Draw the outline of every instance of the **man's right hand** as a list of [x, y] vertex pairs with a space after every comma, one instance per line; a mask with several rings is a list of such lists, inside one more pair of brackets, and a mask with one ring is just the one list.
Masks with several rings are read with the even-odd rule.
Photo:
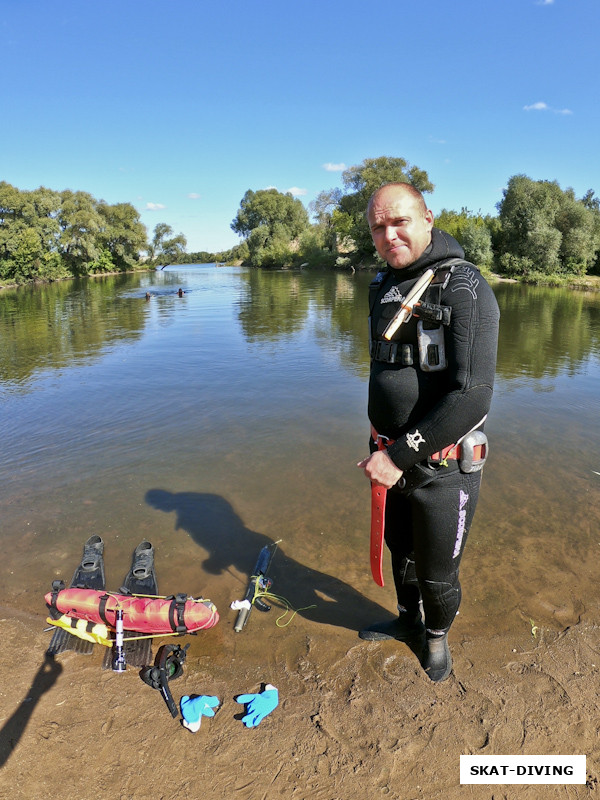
[[399, 481], [403, 474], [403, 471], [397, 467], [385, 451], [377, 451], [358, 463], [357, 467], [363, 469], [366, 476], [373, 484], [382, 486], [387, 489], [391, 488]]

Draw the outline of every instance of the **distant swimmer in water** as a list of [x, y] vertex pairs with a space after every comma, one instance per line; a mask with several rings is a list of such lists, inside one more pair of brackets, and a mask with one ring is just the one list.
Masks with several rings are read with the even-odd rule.
[[184, 292], [182, 288], [179, 288], [178, 292], [178, 296], [181, 297], [184, 295]]
[[146, 301], [149, 301], [151, 298], [151, 294], [148, 292], [146, 292], [145, 297]]

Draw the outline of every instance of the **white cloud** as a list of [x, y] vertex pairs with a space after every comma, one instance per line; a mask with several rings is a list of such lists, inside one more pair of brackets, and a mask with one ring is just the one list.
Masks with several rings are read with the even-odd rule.
[[529, 111], [549, 111], [556, 114], [569, 115], [573, 113], [570, 109], [556, 109], [549, 106], [544, 102], [539, 101], [533, 104], [524, 106], [522, 110]]
[[193, 193], [188, 193], [187, 197], [194, 200], [196, 199], [200, 199], [201, 195], [199, 193], [195, 193], [191, 192]]
[[554, 2], [554, 0], [537, 0], [537, 2], [536, 4], [544, 6], [547, 5], [552, 5]]
[[346, 165], [343, 163], [333, 163], [329, 162], [322, 165], [325, 170], [329, 172], [338, 172], [346, 170]]
[[161, 210], [166, 208], [167, 207], [163, 204], [157, 203], [147, 202], [146, 206], [146, 210], [151, 211]]

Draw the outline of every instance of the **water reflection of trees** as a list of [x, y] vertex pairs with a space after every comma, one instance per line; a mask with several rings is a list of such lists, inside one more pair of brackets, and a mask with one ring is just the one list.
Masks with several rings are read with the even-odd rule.
[[139, 298], [118, 298], [119, 290], [130, 285], [132, 279], [125, 274], [99, 278], [92, 281], [84, 279], [24, 288], [4, 293], [0, 305], [0, 336], [2, 343], [0, 350], [0, 381], [7, 383], [25, 383], [37, 370], [50, 368], [61, 368], [83, 359], [88, 361], [116, 341], [140, 337], [144, 323], [144, 305]]
[[506, 284], [497, 284], [494, 288], [501, 314], [497, 373], [506, 379], [525, 375], [536, 378], [576, 373], [592, 354], [600, 354], [600, 299], [597, 295], [566, 289], [547, 288]]
[[307, 318], [311, 296], [300, 288], [301, 275], [297, 273], [250, 270], [242, 275], [247, 290], [240, 300], [239, 317], [244, 335], [251, 342], [263, 339], [272, 340], [294, 333], [302, 328]]
[[332, 280], [323, 283], [321, 298], [323, 305], [329, 312], [327, 320], [320, 318], [316, 328], [316, 338], [322, 346], [337, 353], [343, 366], [363, 377], [368, 377], [369, 364], [367, 318], [368, 314], [368, 284], [372, 276], [367, 280], [365, 275], [350, 275], [346, 273], [328, 274]]
[[[0, 380], [6, 383], [24, 383], [39, 369], [59, 368], [96, 357], [111, 343], [139, 337], [144, 327], [146, 306], [141, 297], [125, 296], [124, 290], [133, 288], [132, 275], [116, 275], [89, 280], [70, 281], [3, 292], [0, 304]], [[250, 270], [239, 273], [245, 287], [239, 302], [238, 316], [244, 336], [251, 342], [265, 340], [273, 342], [296, 336], [308, 325], [312, 326], [310, 334], [321, 347], [333, 355], [345, 369], [364, 378], [368, 376], [369, 361], [367, 336], [368, 286], [373, 274], [305, 271], [299, 272]], [[543, 288], [502, 283], [493, 285], [502, 312], [497, 374], [506, 379], [527, 375], [536, 378], [576, 372], [591, 356], [600, 354], [600, 297], [596, 294], [563, 289]], [[180, 276], [174, 275], [162, 289], [168, 292]], [[159, 312], [170, 315], [170, 307]]]
[[368, 348], [366, 327], [368, 283], [367, 276], [336, 272], [276, 272], [252, 270], [243, 276], [246, 283], [246, 292], [240, 302], [239, 317], [243, 332], [249, 341], [267, 340], [272, 341], [301, 331], [307, 324], [310, 318], [314, 319], [316, 341], [325, 348], [338, 354], [342, 364], [351, 371], [366, 375], [368, 371]]
[[[368, 287], [372, 274], [329, 272], [276, 273], [252, 269], [245, 277], [247, 290], [241, 303], [240, 319], [244, 333], [251, 342], [262, 339], [277, 340], [286, 335], [297, 334], [310, 321], [314, 327], [312, 334], [321, 347], [336, 355], [343, 367], [364, 378], [368, 375], [369, 364], [367, 323], [368, 305]], [[591, 355], [600, 353], [600, 300], [599, 295], [565, 289], [534, 287], [497, 282], [494, 288], [501, 312], [497, 373], [501, 378], [508, 379], [524, 376], [539, 378], [577, 372]]]
[[[329, 272], [276, 273], [251, 269], [245, 277], [247, 291], [240, 304], [240, 319], [244, 333], [249, 341], [282, 339], [285, 335], [297, 334], [310, 321], [314, 326], [313, 335], [320, 346], [335, 354], [345, 368], [366, 378], [369, 364], [367, 327], [369, 274]], [[501, 311], [501, 321], [497, 371], [499, 376], [509, 380], [524, 375], [535, 378], [575, 373], [589, 357], [600, 352], [600, 299], [597, 295], [565, 289], [548, 288], [499, 283], [493, 286]]]

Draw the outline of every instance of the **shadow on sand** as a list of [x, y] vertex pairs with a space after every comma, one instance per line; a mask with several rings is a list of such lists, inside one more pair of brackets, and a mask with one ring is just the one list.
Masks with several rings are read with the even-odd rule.
[[[232, 567], [243, 574], [253, 567], [261, 547], [274, 543], [271, 538], [246, 528], [228, 502], [218, 495], [192, 492], [173, 493], [162, 489], [152, 489], [147, 492], [146, 501], [150, 506], [167, 513], [176, 512], [176, 530], [185, 530], [195, 542], [211, 554], [202, 564], [207, 573], [218, 575]], [[333, 625], [356, 631], [374, 621], [393, 617], [390, 613], [339, 579], [305, 566], [286, 555], [280, 545], [272, 569], [275, 587], [286, 586], [283, 595], [302, 616], [319, 623]]]
[[26, 695], [16, 710], [0, 730], [0, 768], [4, 766], [20, 740], [26, 728], [40, 697], [51, 688], [63, 670], [62, 666], [50, 656], [46, 655], [45, 659], [38, 670]]

